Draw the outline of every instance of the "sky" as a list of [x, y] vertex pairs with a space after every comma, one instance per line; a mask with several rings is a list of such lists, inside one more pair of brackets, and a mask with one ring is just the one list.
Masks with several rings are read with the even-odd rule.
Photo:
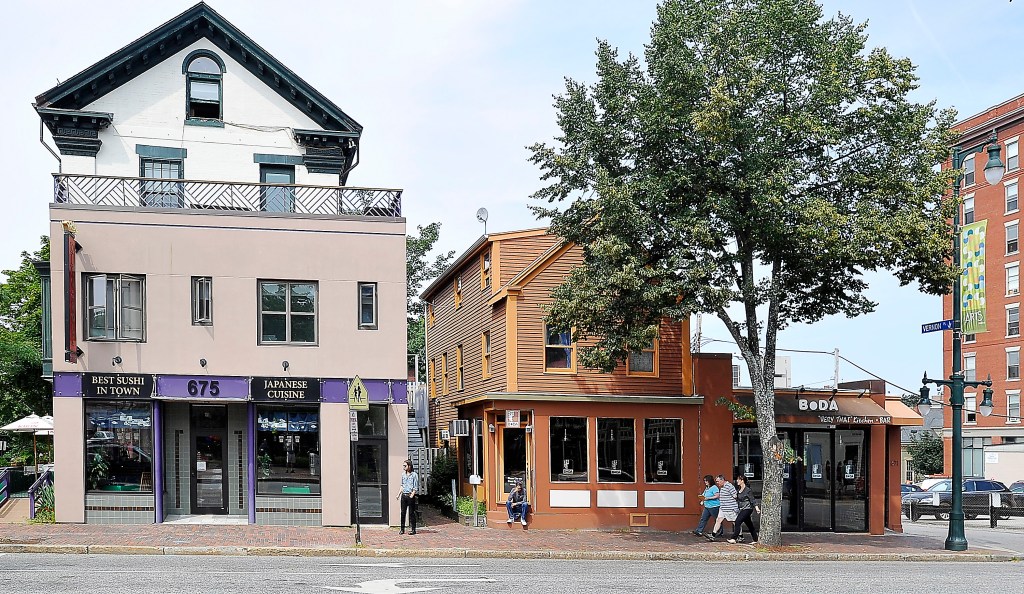
[[[489, 209], [488, 232], [542, 227], [529, 210], [530, 195], [542, 186], [537, 168], [528, 161], [528, 144], [550, 142], [557, 133], [552, 96], [563, 91], [565, 78], [594, 83], [596, 40], [605, 39], [624, 53], [642, 54], [656, 12], [654, 0], [325, 0], [288, 3], [258, 0], [210, 0], [211, 6], [364, 126], [360, 163], [350, 176], [349, 185], [404, 188], [403, 208], [410, 230], [437, 220], [443, 224], [438, 249], [460, 253], [485, 231], [474, 215], [479, 207]], [[0, 236], [0, 271], [18, 266], [22, 250], [36, 250], [45, 232], [56, 161], [39, 142], [39, 120], [31, 106], [34, 97], [106, 56], [190, 7], [193, 1], [169, 0], [144, 6], [133, 0], [51, 1], [12, 0], [5, 5], [8, 25], [0, 39], [0, 55], [8, 56], [0, 110], [7, 115], [7, 131], [0, 139], [0, 157], [9, 171]], [[1024, 2], [1004, 0], [829, 0], [822, 3], [826, 16], [841, 12], [868, 24], [869, 46], [882, 46], [917, 65], [921, 83], [913, 98], [955, 108], [964, 118], [1024, 92], [1017, 59], [1019, 33], [1024, 27]], [[921, 294], [914, 286], [900, 287], [890, 274], [869, 275], [868, 296], [879, 304], [874, 313], [853, 319], [837, 316], [812, 325], [795, 325], [780, 333], [779, 348], [830, 353], [790, 353], [794, 385], [818, 387], [833, 383], [833, 351], [890, 383], [890, 393], [919, 389], [922, 372], [941, 377], [941, 333], [921, 334], [920, 325], [942, 319], [940, 298]], [[704, 352], [738, 352], [721, 323], [703, 316]], [[840, 382], [864, 379], [870, 376], [849, 363], [840, 362]]]

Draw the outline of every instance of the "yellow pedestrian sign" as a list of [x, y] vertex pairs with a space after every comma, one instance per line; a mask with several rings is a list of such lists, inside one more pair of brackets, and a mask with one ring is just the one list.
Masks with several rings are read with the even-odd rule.
[[360, 410], [365, 411], [369, 410], [369, 400], [368, 393], [360, 377], [356, 375], [350, 384], [348, 392], [348, 401], [351, 410]]

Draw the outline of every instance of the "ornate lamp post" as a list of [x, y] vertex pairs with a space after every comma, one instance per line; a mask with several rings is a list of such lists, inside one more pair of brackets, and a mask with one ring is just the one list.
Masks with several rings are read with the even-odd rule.
[[951, 388], [950, 404], [952, 409], [952, 506], [947, 537], [945, 541], [945, 550], [964, 551], [969, 547], [965, 534], [962, 491], [963, 481], [962, 437], [962, 411], [964, 404], [964, 387], [986, 386], [980, 412], [986, 416], [992, 412], [992, 400], [991, 379], [983, 381], [967, 381], [962, 373], [961, 272], [961, 230], [959, 196], [963, 174], [959, 172], [966, 156], [987, 151], [989, 157], [984, 169], [985, 179], [991, 185], [998, 183], [1006, 169], [999, 157], [1000, 151], [995, 132], [988, 140], [965, 150], [958, 146], [952, 149], [952, 168], [958, 171], [953, 186], [953, 198], [957, 206], [953, 219], [953, 265], [959, 276], [953, 284], [952, 305], [953, 334], [952, 341], [952, 372], [949, 380], [930, 380], [925, 373], [922, 381], [921, 398], [919, 406], [922, 410], [931, 405], [927, 384], [945, 385]]

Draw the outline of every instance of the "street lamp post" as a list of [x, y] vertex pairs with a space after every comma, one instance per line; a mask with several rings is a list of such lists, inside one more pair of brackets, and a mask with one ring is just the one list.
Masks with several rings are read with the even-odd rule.
[[954, 147], [952, 153], [952, 168], [957, 171], [953, 186], [953, 198], [956, 208], [953, 218], [953, 266], [958, 275], [953, 284], [952, 303], [953, 334], [952, 341], [952, 371], [949, 380], [930, 380], [925, 373], [921, 393], [922, 398], [919, 407], [924, 409], [931, 405], [927, 384], [945, 385], [951, 388], [950, 404], [952, 408], [952, 505], [945, 549], [952, 551], [965, 551], [968, 547], [964, 527], [964, 517], [962, 496], [963, 476], [962, 441], [962, 411], [964, 404], [964, 387], [986, 386], [981, 412], [990, 414], [992, 410], [992, 379], [981, 381], [966, 380], [961, 369], [962, 348], [961, 257], [961, 229], [959, 195], [963, 175], [960, 171], [966, 156], [987, 151], [989, 158], [984, 169], [986, 181], [991, 185], [998, 183], [1006, 169], [999, 157], [1000, 150], [995, 133], [986, 141], [969, 148]]

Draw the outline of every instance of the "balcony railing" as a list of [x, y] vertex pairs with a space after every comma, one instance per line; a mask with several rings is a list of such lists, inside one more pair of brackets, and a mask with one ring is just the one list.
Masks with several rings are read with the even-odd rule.
[[391, 217], [401, 217], [401, 190], [336, 186], [324, 186], [228, 182], [66, 174], [54, 174], [54, 203], [147, 208], [172, 208], [210, 210]]

